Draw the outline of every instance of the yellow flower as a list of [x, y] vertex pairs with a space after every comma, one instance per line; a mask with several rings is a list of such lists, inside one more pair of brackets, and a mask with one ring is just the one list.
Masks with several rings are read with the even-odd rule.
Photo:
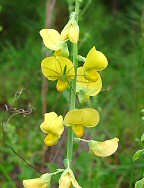
[[79, 92], [83, 91], [83, 92], [89, 99], [89, 96], [94, 96], [96, 95], [101, 91], [102, 87], [102, 81], [100, 76], [97, 72], [98, 79], [95, 81], [93, 81], [93, 82], [86, 79], [85, 80], [84, 73], [84, 69], [83, 67], [79, 67], [78, 69], [77, 80], [77, 89], [76, 87], [77, 92], [81, 93]]
[[56, 144], [58, 141], [61, 135], [64, 130], [63, 122], [63, 118], [62, 116], [58, 116], [55, 112], [49, 112], [51, 113], [46, 113], [45, 116], [44, 121], [40, 126], [41, 130], [45, 133], [49, 133], [48, 134], [45, 139], [44, 141], [47, 146], [51, 146]]
[[57, 87], [56, 85], [58, 91], [63, 92], [68, 86], [70, 81], [74, 79], [75, 75], [75, 71], [73, 63], [67, 58], [59, 56], [54, 57], [53, 55], [52, 57], [48, 57], [43, 60], [41, 64], [41, 67], [43, 75], [49, 80], [53, 81], [58, 80], [57, 85]]
[[47, 187], [47, 183], [44, 185], [40, 185], [40, 178], [37, 178], [35, 179], [24, 180], [23, 183], [23, 184], [25, 188], [46, 188]]
[[25, 188], [50, 188], [51, 174], [50, 176], [47, 172], [46, 174], [44, 174], [39, 178], [24, 180], [23, 179], [23, 184]]
[[87, 108], [83, 109], [76, 109], [69, 111], [66, 115], [64, 119], [64, 124], [67, 126], [72, 126], [72, 128], [74, 132], [77, 136], [78, 137], [82, 137], [84, 133], [84, 126], [89, 127], [93, 127], [97, 125], [99, 121], [99, 113], [94, 109], [90, 108]]
[[74, 175], [71, 169], [66, 169], [62, 174], [60, 179], [59, 182], [59, 188], [71, 188], [73, 186], [75, 188], [81, 188], [76, 180]]
[[44, 45], [48, 48], [52, 50], [57, 51], [57, 50], [61, 49], [62, 45], [61, 36], [56, 30], [52, 29], [42, 29], [40, 32], [40, 34], [43, 39]]
[[84, 72], [86, 79], [90, 80], [91, 81], [96, 81], [99, 77], [97, 71], [100, 71], [106, 68], [108, 64], [107, 58], [105, 56], [102, 52], [96, 50], [94, 46], [89, 52], [86, 58], [86, 60], [83, 66], [84, 70]]
[[77, 43], [79, 39], [79, 27], [75, 19], [73, 18], [71, 19], [70, 19], [66, 26], [64, 28], [61, 33], [61, 39], [64, 40], [68, 39], [73, 43]]
[[117, 138], [112, 138], [114, 139], [107, 140], [103, 142], [94, 141], [92, 140], [88, 142], [89, 147], [90, 149], [94, 154], [95, 155], [101, 157], [106, 157], [111, 155], [117, 150], [118, 146], [119, 139]]
[[50, 49], [55, 51], [55, 55], [63, 56], [68, 57], [69, 55], [68, 47], [67, 46], [66, 42], [61, 40], [62, 37], [61, 36], [58, 32], [59, 31], [57, 31], [53, 29], [42, 29], [40, 32], [41, 37], [43, 38], [43, 42], [46, 47]]

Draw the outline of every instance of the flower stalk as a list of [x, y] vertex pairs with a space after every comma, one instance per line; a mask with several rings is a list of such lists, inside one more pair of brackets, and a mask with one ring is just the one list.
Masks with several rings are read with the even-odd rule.
[[[43, 132], [47, 134], [47, 135], [44, 141], [47, 146], [51, 146], [57, 144], [64, 130], [64, 126], [68, 127], [67, 153], [64, 161], [65, 169], [58, 169], [56, 172], [43, 174], [42, 177], [34, 179], [24, 181], [23, 183], [26, 188], [30, 185], [35, 188], [34, 186], [36, 185], [42, 188], [45, 185], [49, 187], [50, 185], [51, 176], [56, 174], [62, 172], [61, 177], [59, 181], [59, 188], [65, 187], [69, 188], [72, 186], [76, 188], [81, 188], [76, 180], [72, 170], [73, 140], [77, 141], [81, 141], [85, 142], [88, 146], [91, 153], [96, 156], [101, 157], [107, 157], [113, 154], [117, 150], [118, 146], [119, 139], [117, 138], [110, 139], [102, 142], [93, 140], [88, 140], [82, 139], [84, 132], [84, 128], [91, 128], [97, 126], [99, 122], [100, 118], [99, 112], [95, 109], [91, 108], [76, 109], [76, 96], [77, 94], [80, 103], [86, 102], [92, 97], [96, 95], [101, 91], [102, 87], [102, 80], [100, 75], [98, 72], [106, 68], [108, 64], [108, 60], [104, 54], [96, 49], [95, 46], [89, 51], [86, 57], [78, 56], [79, 27], [78, 23], [79, 13], [79, 5], [82, 0], [75, 0], [75, 8], [74, 12], [71, 12], [70, 17], [68, 22], [60, 33], [54, 29], [42, 29], [40, 32], [44, 45], [49, 49], [54, 51], [53, 56], [45, 58], [41, 63], [41, 67], [43, 75], [50, 81], [57, 81], [57, 86], [56, 84], [57, 91], [62, 92], [66, 90], [70, 85], [70, 107], [64, 118], [60, 115], [58, 115], [54, 112], [50, 112], [45, 114], [44, 121], [40, 127]], [[69, 49], [67, 43], [69, 41], [73, 43], [72, 50], [72, 62], [69, 58]], [[84, 63], [82, 67], [78, 67], [78, 61], [83, 61]], [[73, 133], [75, 133], [76, 138], [73, 138]]]
[[[73, 45], [73, 63], [75, 68], [75, 72], [76, 72], [74, 80], [72, 82], [71, 90], [70, 97], [71, 95], [70, 102], [70, 110], [71, 110], [75, 109], [76, 101], [76, 85], [77, 73], [78, 61], [77, 56], [78, 58], [78, 43], [74, 44]], [[67, 162], [70, 163], [72, 162], [72, 158], [73, 146], [73, 132], [71, 127], [69, 127], [68, 130], [68, 135], [67, 150]], [[79, 2], [80, 4], [79, 0], [76, 0], [75, 7], [75, 18], [78, 24], [79, 7]], [[67, 167], [72, 165], [68, 164], [67, 164], [68, 165]]]

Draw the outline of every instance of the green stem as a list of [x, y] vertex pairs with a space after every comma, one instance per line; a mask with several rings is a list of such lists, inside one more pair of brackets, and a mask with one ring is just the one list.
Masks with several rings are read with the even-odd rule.
[[91, 140], [87, 140], [79, 138], [78, 139], [77, 137], [73, 139], [76, 141], [80, 141], [87, 142], [87, 143]]
[[64, 171], [64, 169], [60, 169], [55, 172], [49, 174], [51, 175], [55, 175], [59, 173]]
[[[75, 78], [72, 82], [71, 94], [70, 105], [70, 110], [71, 110], [75, 109], [76, 101], [76, 84], [77, 72], [78, 62], [77, 58], [78, 54], [78, 46], [77, 44], [73, 44], [73, 62], [75, 69], [76, 74]], [[67, 167], [71, 167], [71, 165], [70, 165], [72, 161], [73, 145], [73, 132], [71, 126], [68, 129], [68, 136], [67, 151]], [[76, 0], [75, 7], [75, 11], [76, 15], [75, 18], [78, 23], [79, 6], [79, 0]]]

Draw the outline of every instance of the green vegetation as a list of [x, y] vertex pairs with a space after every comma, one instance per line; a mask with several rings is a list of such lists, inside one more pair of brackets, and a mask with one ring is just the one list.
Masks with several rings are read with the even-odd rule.
[[[96, 44], [96, 49], [100, 50], [107, 56], [109, 63], [108, 68], [102, 73], [103, 83], [103, 90], [100, 95], [93, 98], [88, 104], [89, 107], [97, 108], [101, 116], [100, 124], [92, 131], [87, 134], [98, 140], [105, 139], [116, 136], [120, 139], [118, 151], [112, 156], [105, 159], [95, 158], [83, 150], [88, 150], [85, 144], [80, 143], [81, 147], [77, 150], [79, 143], [75, 142], [74, 147], [75, 159], [75, 173], [81, 186], [87, 188], [130, 188], [134, 187], [135, 183], [143, 177], [144, 167], [143, 157], [133, 163], [132, 158], [133, 154], [140, 148], [141, 142], [138, 138], [144, 133], [140, 111], [143, 107], [144, 101], [144, 64], [143, 59], [144, 45], [143, 12], [144, 6], [142, 1], [125, 0], [121, 1], [115, 0], [111, 1], [89, 0], [90, 1], [83, 0], [80, 8], [81, 12], [79, 21], [81, 29], [80, 36], [83, 39], [79, 45], [80, 49], [79, 54], [87, 54], [90, 48]], [[5, 130], [7, 138], [7, 143], [26, 160], [42, 172], [45, 172], [47, 168], [53, 170], [57, 168], [57, 164], [62, 167], [65, 144], [65, 132], [58, 145], [48, 149], [42, 144], [43, 134], [38, 127], [43, 121], [41, 88], [42, 82], [42, 76], [40, 68], [40, 64], [43, 58], [41, 39], [39, 35], [40, 28], [44, 28], [45, 18], [45, 11], [46, 1], [30, 0], [21, 1], [17, 0], [10, 1], [6, 0], [1, 0], [0, 24], [3, 28], [0, 34], [0, 73], [1, 77], [0, 82], [0, 117], [2, 122], [2, 117], [5, 110], [5, 104], [10, 108], [24, 109], [25, 110], [29, 109], [29, 103], [32, 107], [32, 113], [25, 116], [21, 114], [15, 115], [9, 122]], [[3, 135], [1, 130], [0, 139], [0, 183], [2, 188], [15, 187], [22, 188], [22, 180], [30, 178], [37, 177], [39, 174], [27, 165], [2, 142]], [[53, 111], [59, 114], [67, 110], [68, 105], [68, 93], [67, 92], [57, 94], [54, 83], [48, 81], [48, 112]], [[52, 27], [60, 31], [67, 22], [68, 13], [73, 7], [73, 1], [67, 0], [61, 0], [56, 3], [53, 15]], [[5, 115], [5, 122], [14, 113], [9, 111]], [[19, 93], [15, 97], [15, 93], [22, 90], [22, 93], [15, 102], [14, 100]], [[56, 183], [52, 187], [58, 187]], [[78, 107], [83, 106], [78, 103]], [[55, 164], [52, 164], [53, 160]]]

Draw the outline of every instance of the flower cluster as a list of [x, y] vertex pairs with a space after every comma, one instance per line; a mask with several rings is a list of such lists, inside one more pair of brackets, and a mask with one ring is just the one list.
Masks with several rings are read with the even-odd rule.
[[[90, 99], [91, 96], [95, 96], [101, 91], [102, 87], [102, 80], [99, 71], [101, 71], [107, 67], [108, 63], [107, 59], [103, 53], [99, 51], [94, 47], [89, 51], [86, 57], [78, 56], [77, 59], [84, 61], [83, 66], [77, 68], [69, 58], [69, 52], [67, 42], [69, 41], [75, 45], [76, 45], [79, 39], [79, 28], [76, 18], [75, 20], [76, 14], [73, 12], [67, 24], [64, 28], [61, 33], [53, 29], [42, 29], [40, 32], [44, 45], [49, 49], [54, 51], [53, 56], [45, 58], [41, 63], [41, 67], [43, 75], [50, 81], [57, 81], [56, 87], [59, 92], [64, 92], [70, 85], [70, 88], [75, 95], [78, 95], [79, 102], [85, 102]], [[84, 128], [92, 128], [99, 124], [100, 116], [97, 110], [92, 108], [85, 108], [81, 109], [71, 108], [64, 117], [58, 115], [54, 112], [45, 113], [44, 122], [40, 125], [40, 129], [47, 134], [46, 138], [44, 139], [44, 143], [48, 146], [56, 145], [64, 130], [64, 126], [73, 128], [72, 130], [76, 137], [75, 140], [87, 142], [89, 149], [95, 156], [102, 157], [106, 157], [112, 155], [116, 151], [118, 147], [118, 143], [119, 139], [115, 138], [102, 142], [91, 140], [86, 140], [82, 139], [84, 132]], [[70, 163], [67, 157], [67, 164], [68, 164], [66, 169], [61, 169], [59, 172], [63, 171], [63, 172], [59, 181], [59, 188], [71, 188], [69, 187], [81, 188], [76, 180], [74, 175], [70, 167]], [[39, 178], [28, 180], [24, 180], [23, 184], [25, 188], [41, 188], [50, 187], [50, 181], [52, 175], [58, 172], [52, 174], [44, 174]], [[74, 92], [72, 88], [71, 88], [71, 82], [75, 83], [76, 87]]]

